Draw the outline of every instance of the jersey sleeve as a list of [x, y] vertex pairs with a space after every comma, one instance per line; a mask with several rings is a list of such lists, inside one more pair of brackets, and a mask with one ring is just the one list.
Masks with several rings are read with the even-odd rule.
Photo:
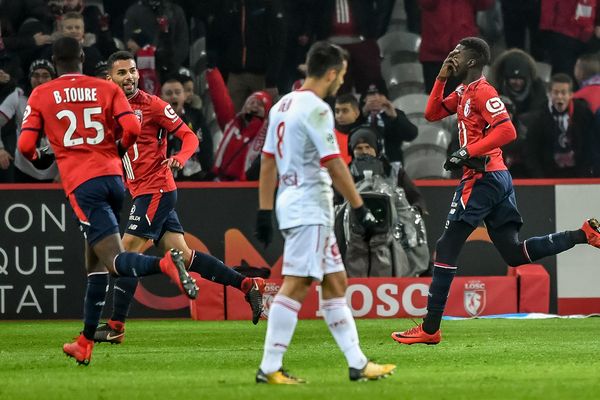
[[476, 94], [476, 106], [480, 111], [482, 118], [489, 124], [490, 128], [494, 128], [500, 124], [510, 121], [510, 117], [503, 102], [499, 97], [495, 89], [491, 86], [486, 86]]
[[504, 104], [493, 87], [487, 86], [478, 92], [475, 98], [475, 104], [485, 122], [487, 123], [488, 127], [486, 136], [472, 144], [467, 145], [467, 149], [470, 155], [474, 157], [486, 154], [490, 151], [499, 148], [512, 141], [516, 138], [516, 132], [509, 115]]
[[21, 133], [19, 137], [17, 146], [20, 152], [27, 158], [31, 160], [35, 157], [36, 151], [36, 143], [39, 136], [42, 132], [43, 126], [43, 119], [40, 110], [40, 105], [38, 93], [35, 89], [28, 100], [28, 103], [25, 110], [22, 123]]
[[159, 98], [153, 96], [152, 107], [152, 115], [156, 120], [159, 126], [163, 128], [169, 133], [173, 133], [182, 127], [184, 123], [174, 110], [170, 104]]
[[333, 158], [340, 157], [340, 152], [336, 138], [334, 128], [334, 121], [332, 111], [328, 105], [319, 105], [310, 112], [305, 123], [308, 136], [318, 150], [321, 163], [323, 163]]
[[454, 91], [446, 97], [443, 98], [446, 81], [436, 79], [433, 87], [429, 96], [424, 115], [428, 121], [437, 121], [456, 113], [459, 101], [458, 92]]

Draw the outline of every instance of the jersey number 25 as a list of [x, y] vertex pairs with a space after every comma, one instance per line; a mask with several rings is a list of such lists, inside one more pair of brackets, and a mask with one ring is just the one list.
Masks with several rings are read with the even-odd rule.
[[64, 135], [63, 142], [64, 147], [70, 147], [83, 144], [84, 142], [91, 145], [99, 144], [104, 138], [104, 127], [101, 122], [92, 120], [92, 116], [103, 113], [100, 107], [83, 108], [83, 116], [84, 128], [89, 129], [94, 129], [96, 132], [96, 136], [83, 138], [81, 137], [73, 137], [77, 127], [77, 116], [72, 110], [62, 110], [55, 115], [59, 119], [67, 118], [69, 121], [69, 125]]

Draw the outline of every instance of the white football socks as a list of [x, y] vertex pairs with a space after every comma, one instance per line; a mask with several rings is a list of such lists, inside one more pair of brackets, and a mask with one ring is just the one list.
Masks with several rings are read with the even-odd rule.
[[360, 348], [358, 335], [356, 325], [351, 311], [347, 304], [345, 297], [323, 300], [321, 304], [321, 308], [325, 322], [327, 323], [329, 329], [340, 348], [346, 357], [349, 367], [359, 369], [364, 368], [368, 360]]
[[282, 366], [283, 356], [291, 341], [298, 319], [298, 313], [301, 307], [301, 303], [278, 293], [275, 297], [269, 309], [267, 327], [263, 357], [260, 368], [265, 374], [269, 374], [279, 370]]

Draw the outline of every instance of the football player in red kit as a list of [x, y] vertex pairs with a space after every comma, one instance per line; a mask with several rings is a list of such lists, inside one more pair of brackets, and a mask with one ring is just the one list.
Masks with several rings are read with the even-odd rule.
[[[62, 349], [67, 355], [75, 358], [78, 363], [87, 365], [90, 361], [94, 343], [93, 339], [104, 303], [108, 282], [108, 273], [118, 276], [136, 277], [160, 273], [168, 275], [183, 291], [188, 297], [195, 298], [198, 290], [195, 282], [186, 271], [182, 253], [173, 249], [167, 251], [163, 259], [123, 251], [119, 233], [118, 218], [124, 197], [121, 162], [118, 151], [123, 151], [133, 145], [140, 132], [140, 125], [121, 90], [115, 84], [81, 74], [83, 54], [79, 41], [65, 36], [53, 43], [53, 59], [59, 78], [35, 88], [30, 97], [24, 115], [21, 135], [18, 142], [19, 151], [35, 163], [48, 156], [35, 147], [40, 134], [46, 134], [55, 155], [65, 191], [86, 239], [85, 257], [88, 276], [84, 307], [84, 329], [74, 343], [65, 344]], [[123, 130], [122, 138], [116, 143], [114, 131], [117, 124]]]
[[[135, 144], [128, 150], [123, 159], [127, 185], [133, 199], [133, 204], [123, 241], [126, 250], [138, 252], [143, 251], [148, 241], [152, 240], [161, 250], [173, 247], [182, 249], [185, 263], [189, 271], [198, 272], [203, 278], [225, 285], [231, 285], [244, 292], [253, 312], [253, 323], [257, 323], [262, 311], [262, 293], [264, 289], [264, 280], [260, 278], [247, 278], [230, 268], [214, 257], [190, 249], [184, 239], [184, 231], [174, 208], [177, 200], [177, 190], [171, 169], [182, 169], [185, 163], [198, 147], [198, 138], [174, 111], [170, 104], [155, 96], [138, 89], [139, 75], [133, 55], [126, 51], [120, 51], [111, 55], [108, 60], [108, 79], [116, 83], [126, 95], [134, 113], [141, 122], [141, 132]], [[98, 328], [95, 338], [97, 342], [121, 343], [124, 338], [124, 323], [138, 282], [136, 278], [120, 277], [115, 282], [113, 313], [109, 321]], [[182, 141], [181, 152], [167, 159], [167, 138], [172, 133]]]
[[[461, 40], [444, 62], [429, 97], [425, 112], [426, 120], [435, 121], [456, 113], [458, 121], [460, 148], [449, 156], [444, 166], [447, 169], [463, 169], [463, 175], [452, 200], [444, 232], [436, 244], [433, 278], [429, 290], [427, 310], [423, 323], [406, 331], [392, 333], [392, 338], [399, 343], [410, 344], [416, 343], [437, 344], [441, 339], [440, 325], [451, 283], [457, 269], [457, 258], [465, 241], [480, 222], [484, 221], [491, 239], [508, 265], [515, 266], [530, 263], [541, 258], [568, 250], [577, 244], [587, 243], [600, 249], [600, 225], [596, 219], [586, 220], [581, 229], [550, 234], [542, 237], [535, 237], [520, 241], [518, 235], [523, 221], [518, 211], [511, 176], [503, 161], [501, 147], [516, 138], [515, 129], [506, 110], [495, 89], [490, 85], [482, 74], [482, 69], [490, 60], [490, 50], [488, 44], [480, 38], [470, 37]], [[452, 76], [459, 77], [463, 82], [449, 96], [443, 98], [444, 87], [447, 79]]]

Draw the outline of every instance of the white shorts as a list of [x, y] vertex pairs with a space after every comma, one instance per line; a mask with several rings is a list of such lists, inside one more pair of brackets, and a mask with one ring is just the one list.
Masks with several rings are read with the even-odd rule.
[[332, 227], [317, 225], [306, 225], [283, 230], [282, 233], [285, 240], [284, 249], [282, 275], [287, 276], [308, 277], [312, 277], [321, 281], [324, 275], [345, 271], [343, 263], [334, 233]]

